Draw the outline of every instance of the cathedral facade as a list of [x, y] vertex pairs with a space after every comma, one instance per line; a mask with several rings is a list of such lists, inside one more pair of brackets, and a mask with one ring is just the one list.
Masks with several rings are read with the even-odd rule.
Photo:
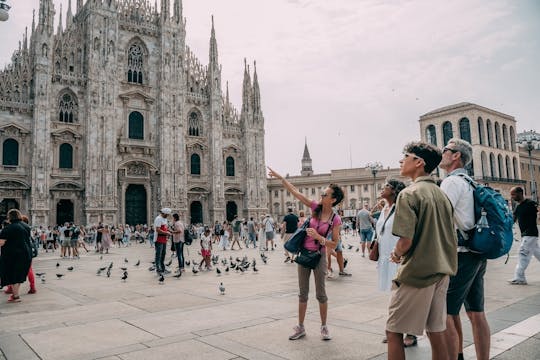
[[267, 185], [264, 154], [264, 125], [256, 67], [252, 72], [244, 60], [242, 108], [239, 112], [230, 102], [228, 89], [223, 93], [216, 37], [212, 19], [208, 65], [204, 65], [196, 58], [185, 43], [186, 29], [181, 0], [161, 0], [160, 9], [144, 0], [77, 0], [77, 9], [73, 11], [69, 0], [64, 30], [61, 8], [56, 28], [53, 0], [40, 0], [39, 12], [5, 70], [0, 73], [0, 137], [2, 164], [0, 168], [0, 218], [11, 208], [18, 208], [30, 215], [33, 225], [46, 225], [74, 221], [79, 224], [93, 224], [98, 222], [138, 224], [151, 223], [161, 207], [169, 207], [179, 212], [184, 220], [191, 223], [222, 221], [237, 214], [241, 217], [259, 216], [267, 212]]

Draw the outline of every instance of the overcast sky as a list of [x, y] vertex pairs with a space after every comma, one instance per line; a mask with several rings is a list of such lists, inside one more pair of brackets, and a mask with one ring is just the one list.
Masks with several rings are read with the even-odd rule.
[[[315, 173], [351, 167], [364, 167], [369, 161], [381, 161], [384, 166], [397, 167], [403, 145], [408, 141], [420, 138], [418, 122], [419, 116], [436, 108], [462, 102], [471, 102], [514, 116], [517, 121], [518, 132], [531, 129], [540, 130], [540, 1], [466, 0], [441, 1], [313, 0], [184, 0], [184, 15], [187, 19], [187, 43], [204, 64], [208, 62], [208, 48], [212, 13], [214, 17], [224, 87], [228, 80], [233, 103], [240, 109], [244, 56], [252, 63], [256, 59], [261, 91], [266, 133], [266, 163], [282, 173], [299, 174], [305, 137], [309, 147]], [[26, 27], [31, 25], [33, 8], [39, 9], [39, 0], [7, 1], [13, 6], [10, 21], [0, 23], [0, 64], [7, 64]], [[54, 0], [58, 16], [59, 5], [63, 1], [64, 21], [68, 0]]]

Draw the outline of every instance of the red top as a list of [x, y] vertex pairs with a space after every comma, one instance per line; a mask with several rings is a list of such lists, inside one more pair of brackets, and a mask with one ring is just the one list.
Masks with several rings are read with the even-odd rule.
[[[167, 235], [162, 234], [158, 233], [157, 239], [156, 242], [159, 243], [167, 243]], [[162, 224], [160, 227], [161, 230], [164, 231], [168, 231], [168, 228], [166, 224]]]

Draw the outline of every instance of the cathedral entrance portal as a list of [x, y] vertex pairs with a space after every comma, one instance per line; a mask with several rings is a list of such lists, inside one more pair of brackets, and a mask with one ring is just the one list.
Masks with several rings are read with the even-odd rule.
[[232, 221], [237, 214], [238, 212], [237, 206], [236, 202], [232, 201], [228, 201], [226, 205], [226, 217], [228, 222]]
[[14, 199], [4, 199], [0, 204], [0, 223], [4, 221], [7, 217], [7, 214], [9, 210], [14, 209], [19, 209], [19, 205], [17, 201]]
[[139, 185], [131, 184], [126, 188], [125, 199], [125, 223], [130, 225], [145, 224], [147, 223], [147, 197], [146, 190], [144, 185]]
[[201, 202], [197, 201], [193, 201], [190, 206], [191, 224], [203, 223], [203, 211]]
[[67, 222], [73, 222], [74, 220], [74, 205], [72, 201], [68, 199], [62, 199], [58, 201], [56, 209], [56, 214], [57, 224], [62, 225]]

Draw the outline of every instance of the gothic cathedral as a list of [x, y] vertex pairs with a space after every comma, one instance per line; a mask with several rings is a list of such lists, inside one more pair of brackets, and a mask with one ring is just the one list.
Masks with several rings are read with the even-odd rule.
[[34, 16], [30, 36], [25, 34], [9, 65], [0, 74], [0, 135], [2, 165], [0, 169], [0, 218], [12, 207], [30, 215], [33, 225], [46, 225], [74, 221], [78, 224], [94, 224], [100, 221], [110, 224], [149, 224], [163, 206], [180, 212], [182, 220], [193, 223], [210, 223], [232, 218], [236, 213], [240, 217], [258, 217], [267, 212], [267, 189], [264, 150], [264, 125], [256, 67], [251, 72], [244, 59], [243, 101], [240, 112], [230, 103], [228, 89], [223, 93], [216, 37], [212, 18], [208, 65], [203, 65], [193, 54], [185, 43], [186, 29], [181, 0], [162, 0], [160, 9], [143, 0], [77, 0], [77, 10], [73, 12], [69, 0], [64, 30], [61, 9], [56, 34], [54, 30], [55, 8], [52, 0], [41, 0], [36, 24]]

